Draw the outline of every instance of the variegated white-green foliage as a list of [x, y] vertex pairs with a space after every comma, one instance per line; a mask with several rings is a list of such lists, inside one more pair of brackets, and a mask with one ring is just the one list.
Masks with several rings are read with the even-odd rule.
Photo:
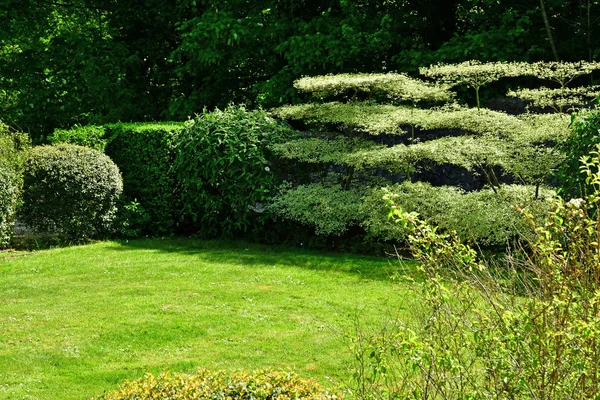
[[433, 165], [450, 164], [459, 166], [471, 171], [480, 166], [504, 166], [507, 161], [506, 145], [498, 139], [484, 138], [479, 138], [471, 136], [461, 136], [457, 137], [445, 137], [412, 145], [398, 145], [382, 149], [360, 150], [347, 155], [343, 158], [346, 163], [360, 169], [379, 167], [384, 168], [390, 172], [409, 174], [414, 171], [417, 164]]
[[350, 225], [358, 225], [365, 216], [359, 213], [362, 195], [358, 192], [353, 190], [343, 190], [340, 185], [329, 186], [318, 184], [309, 185], [302, 185], [295, 188], [282, 189], [282, 193], [274, 198], [268, 209], [273, 212], [279, 217], [313, 227], [317, 235], [342, 235]]
[[490, 189], [474, 192], [465, 192], [458, 188], [449, 186], [435, 187], [423, 182], [405, 183], [379, 188], [367, 189], [361, 192], [354, 190], [344, 190], [338, 185], [310, 184], [287, 189], [275, 199], [270, 208], [281, 217], [314, 228], [316, 234], [342, 235], [352, 226], [360, 226], [366, 230], [368, 240], [381, 241], [403, 241], [407, 232], [401, 226], [388, 220], [388, 210], [383, 199], [385, 193], [391, 192], [397, 194], [398, 203], [407, 211], [417, 211], [425, 218], [436, 224], [445, 230], [455, 230], [463, 240], [489, 245], [501, 245], [521, 235], [530, 233], [530, 229], [516, 210], [515, 205], [526, 207], [534, 213], [541, 213], [547, 206], [547, 202], [555, 193], [550, 188], [542, 187], [538, 198], [534, 197], [535, 187], [518, 185], [503, 185], [494, 192]]
[[[526, 208], [535, 214], [540, 215], [547, 209], [548, 202], [556, 194], [551, 188], [540, 187], [538, 198], [534, 194], [537, 188], [521, 185], [503, 185], [494, 191], [488, 189], [472, 192], [465, 192], [458, 188], [449, 186], [435, 187], [423, 182], [405, 182], [398, 185], [392, 185], [372, 192], [373, 202], [390, 192], [397, 195], [398, 204], [406, 211], [417, 212], [423, 217], [445, 230], [455, 230], [462, 240], [485, 245], [504, 245], [510, 240], [531, 234], [530, 228], [516, 209], [516, 205]], [[368, 216], [375, 219], [371, 221], [368, 217], [363, 224], [374, 234], [390, 237], [398, 232], [391, 224], [379, 219], [378, 215], [374, 213]]]
[[[536, 184], [543, 182], [549, 172], [558, 166], [564, 158], [561, 154], [552, 148], [541, 146], [517, 145], [509, 140], [488, 136], [475, 137], [471, 136], [459, 136], [457, 137], [445, 137], [411, 145], [397, 145], [389, 147], [375, 144], [366, 140], [341, 138], [331, 139], [307, 138], [276, 145], [273, 149], [279, 157], [311, 163], [328, 163], [351, 166], [356, 170], [366, 170], [376, 168], [382, 168], [393, 174], [402, 174], [409, 176], [421, 169], [425, 169], [438, 165], [450, 164], [464, 168], [470, 172], [487, 174], [490, 168], [500, 167], [521, 183]], [[488, 178], [492, 184], [493, 176]]]
[[420, 74], [427, 77], [434, 78], [442, 82], [452, 85], [466, 84], [474, 88], [479, 87], [506, 77], [526, 76], [531, 74], [531, 64], [518, 62], [505, 62], [483, 63], [473, 60], [457, 64], [440, 64], [423, 67], [419, 69]]
[[573, 88], [563, 87], [554, 89], [543, 87], [535, 89], [529, 89], [509, 90], [506, 96], [514, 97], [529, 101], [533, 106], [540, 107], [550, 107], [557, 112], [561, 112], [566, 111], [568, 106], [576, 106], [585, 105], [595, 98], [600, 97], [600, 86], [586, 86]]
[[[380, 240], [403, 240], [402, 228], [387, 222], [387, 214], [382, 207], [380, 185], [364, 184], [360, 193], [356, 190], [371, 176], [384, 180], [382, 169], [396, 175], [393, 179], [415, 178], [414, 173], [441, 165], [454, 165], [476, 174], [482, 174], [488, 185], [484, 190], [466, 193], [457, 187], [433, 187], [426, 183], [411, 183], [409, 179], [399, 185], [392, 185], [388, 190], [397, 191], [406, 211], [417, 211], [444, 229], [455, 229], [463, 239], [476, 241], [481, 244], [500, 245], [528, 230], [513, 206], [517, 204], [543, 209], [547, 198], [554, 192], [544, 186], [553, 170], [563, 162], [563, 156], [552, 147], [570, 135], [570, 116], [563, 113], [511, 115], [479, 107], [479, 91], [482, 86], [506, 77], [530, 76], [555, 83], [561, 89], [546, 89], [510, 91], [509, 95], [530, 101], [537, 106], [553, 106], [560, 112], [565, 105], [586, 101], [600, 94], [600, 87], [566, 88], [574, 79], [600, 68], [600, 63], [484, 63], [469, 61], [460, 64], [431, 66], [420, 70], [422, 75], [438, 82], [438, 86], [421, 82], [400, 74], [369, 74], [326, 76], [300, 79], [295, 85], [300, 91], [313, 93], [319, 99], [346, 96], [354, 100], [349, 102], [336, 101], [280, 107], [272, 111], [277, 117], [291, 121], [300, 121], [311, 131], [338, 131], [336, 138], [305, 138], [274, 146], [273, 150], [278, 157], [311, 163], [343, 165], [347, 168], [331, 168], [329, 174], [344, 174], [344, 186], [334, 186], [321, 183], [291, 188], [275, 199], [277, 213], [284, 218], [315, 227], [318, 234], [341, 234], [351, 225], [362, 225], [370, 238]], [[475, 89], [478, 108], [471, 108], [448, 102], [447, 88], [465, 84]], [[374, 144], [372, 135], [408, 135], [412, 137], [400, 139], [403, 144], [389, 146]], [[444, 100], [447, 104], [427, 109], [414, 107], [419, 100]], [[338, 215], [327, 210], [336, 201], [342, 203], [343, 213]], [[412, 106], [396, 105], [399, 100], [411, 100]], [[425, 88], [421, 97], [411, 94], [419, 88]], [[360, 177], [358, 184], [348, 184], [355, 177]], [[505, 185], [506, 180], [521, 184]], [[377, 104], [383, 99], [392, 104]], [[335, 181], [319, 177], [321, 182]], [[322, 203], [314, 199], [323, 195]], [[366, 97], [370, 101], [354, 101]]]
[[581, 61], [579, 62], [539, 62], [531, 64], [527, 67], [531, 71], [526, 75], [531, 75], [543, 80], [546, 80], [558, 83], [561, 87], [565, 87], [576, 78], [580, 76], [589, 74], [595, 70], [600, 69], [600, 62], [591, 62]]
[[339, 136], [331, 139], [310, 138], [294, 140], [272, 146], [272, 150], [282, 159], [293, 159], [310, 163], [328, 163], [341, 164], [346, 163], [346, 157], [350, 154], [357, 151], [374, 151], [385, 148], [385, 146], [376, 144], [372, 141], [356, 138], [350, 138]]
[[449, 86], [444, 84], [433, 84], [412, 78], [405, 74], [388, 73], [386, 74], [346, 74], [305, 77], [296, 81], [293, 86], [300, 91], [311, 93], [321, 99], [331, 96], [346, 95], [354, 95], [360, 93], [372, 94], [379, 93], [386, 95], [389, 99], [401, 101], [420, 102], [451, 102], [454, 98], [454, 93], [449, 90]]
[[468, 133], [479, 135], [492, 135], [509, 138], [513, 140], [528, 140], [539, 143], [551, 140], [558, 140], [568, 135], [569, 119], [562, 116], [534, 116], [530, 115], [514, 116], [501, 112], [484, 109], [479, 110], [456, 105], [448, 105], [443, 107], [428, 109], [418, 109], [365, 102], [346, 103], [331, 102], [322, 104], [306, 104], [280, 107], [271, 111], [280, 118], [293, 121], [302, 121], [314, 129], [325, 129], [332, 125], [343, 131], [350, 129], [373, 135], [384, 134], [407, 134], [406, 126], [414, 126], [422, 130], [447, 129], [460, 129]]
[[546, 144], [560, 141], [568, 137], [570, 131], [569, 127], [571, 120], [569, 115], [557, 113], [553, 114], [542, 114], [526, 113], [516, 117], [525, 123], [524, 129], [520, 131], [513, 131], [507, 136], [519, 145], [533, 145]]

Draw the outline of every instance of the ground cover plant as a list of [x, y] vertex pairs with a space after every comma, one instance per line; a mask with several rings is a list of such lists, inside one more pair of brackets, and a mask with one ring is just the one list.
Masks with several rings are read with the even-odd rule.
[[195, 373], [199, 367], [215, 370], [244, 368], [249, 371], [269, 367], [279, 370], [292, 369], [304, 378], [315, 378], [325, 386], [350, 379], [347, 364], [351, 356], [340, 336], [331, 330], [360, 313], [368, 325], [387, 319], [387, 314], [402, 315], [406, 310], [406, 287], [390, 285], [389, 277], [397, 268], [386, 259], [311, 252], [233, 242], [209, 242], [186, 239], [145, 240], [107, 242], [28, 253], [0, 253], [0, 287], [3, 295], [0, 307], [0, 398], [63, 399], [89, 398], [114, 389], [126, 379], [136, 380], [148, 372], [157, 376], [166, 370], [183, 373]]

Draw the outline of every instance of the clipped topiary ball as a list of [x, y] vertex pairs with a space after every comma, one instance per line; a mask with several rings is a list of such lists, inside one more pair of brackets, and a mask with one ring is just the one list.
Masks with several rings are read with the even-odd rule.
[[64, 239], [77, 240], [101, 236], [110, 233], [116, 216], [118, 198], [122, 192], [123, 186], [119, 169], [108, 156], [94, 149], [68, 144], [62, 144], [55, 146], [41, 146], [33, 148], [25, 165], [22, 219], [28, 226], [39, 232], [55, 234]]
[[202, 399], [211, 400], [225, 399], [284, 400], [311, 399], [330, 400], [339, 399], [338, 395], [330, 394], [314, 380], [301, 379], [293, 373], [273, 371], [268, 369], [256, 371], [252, 373], [241, 370], [230, 374], [223, 371], [212, 372], [205, 369], [199, 369], [197, 374], [193, 375], [164, 373], [157, 377], [148, 373], [144, 378], [134, 381], [126, 381], [119, 390], [96, 397], [91, 400], [144, 400], [159, 399], [182, 400]]

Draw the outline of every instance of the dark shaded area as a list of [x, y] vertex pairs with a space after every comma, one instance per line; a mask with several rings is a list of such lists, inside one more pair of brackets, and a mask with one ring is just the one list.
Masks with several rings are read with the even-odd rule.
[[160, 252], [184, 254], [196, 256], [206, 261], [235, 263], [250, 267], [259, 264], [276, 264], [307, 269], [358, 274], [365, 279], [378, 280], [388, 280], [394, 272], [401, 269], [395, 256], [380, 257], [355, 255], [318, 251], [307, 243], [302, 242], [291, 244], [284, 243], [272, 244], [259, 244], [236, 240], [202, 240], [184, 237], [164, 239], [139, 239], [119, 242], [118, 246], [113, 247], [114, 251], [149, 250]]

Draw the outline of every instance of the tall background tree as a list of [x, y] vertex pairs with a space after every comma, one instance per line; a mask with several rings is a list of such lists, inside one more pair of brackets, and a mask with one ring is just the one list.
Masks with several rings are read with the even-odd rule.
[[0, 119], [30, 132], [37, 141], [55, 128], [87, 123], [176, 119], [186, 118], [208, 107], [223, 106], [232, 101], [268, 107], [297, 100], [291, 82], [304, 75], [349, 72], [417, 71], [418, 67], [442, 61], [455, 62], [473, 59], [488, 61], [587, 60], [598, 58], [600, 7], [597, 0], [358, 0], [179, 0], [175, 2], [136, 0], [121, 2], [114, 0], [1, 0], [0, 7]]

